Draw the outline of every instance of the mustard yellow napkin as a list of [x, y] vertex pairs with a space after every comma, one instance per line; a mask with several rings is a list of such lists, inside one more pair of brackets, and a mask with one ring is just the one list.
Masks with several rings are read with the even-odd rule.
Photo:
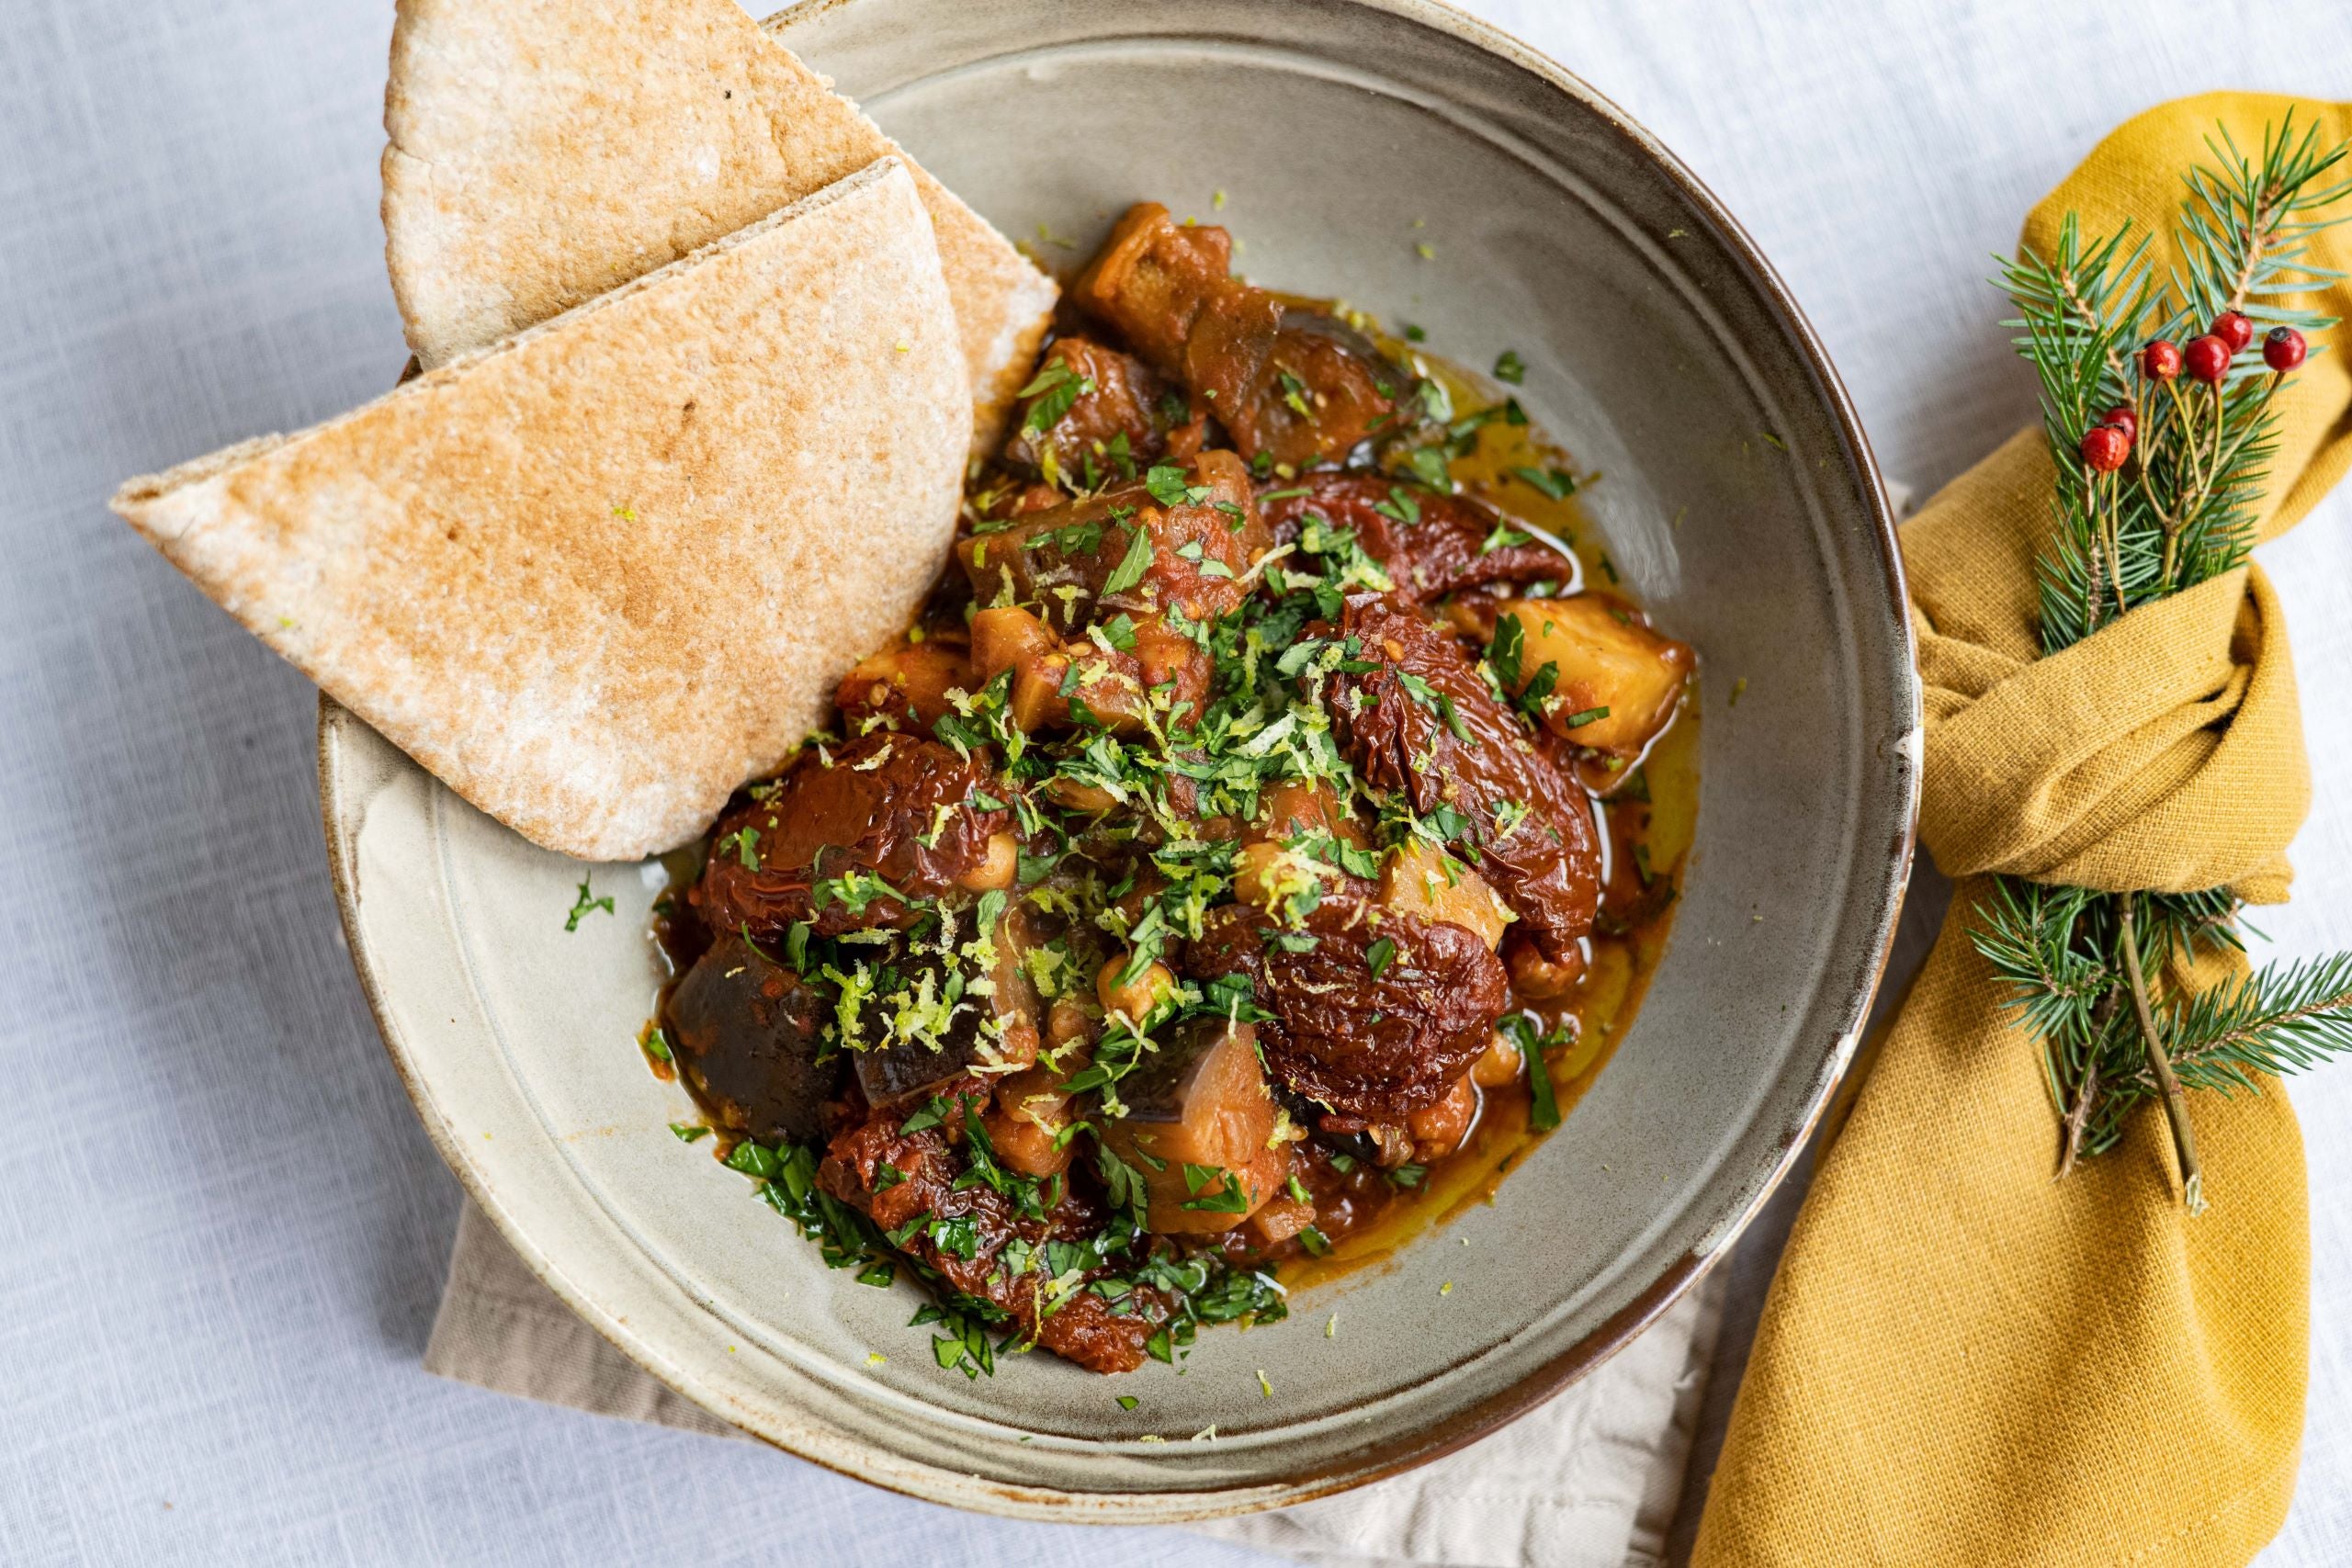
[[[1957, 885], [1951, 915], [1819, 1168], [1773, 1285], [1699, 1534], [1694, 1563], [1724, 1565], [2243, 1563], [2278, 1529], [2294, 1485], [2305, 1388], [2309, 1258], [2304, 1169], [2298, 1128], [2283, 1093], [2191, 1096], [2211, 1212], [2193, 1219], [2183, 1205], [2161, 1111], [2138, 1112], [2125, 1144], [2052, 1184], [2058, 1134], [2034, 1043], [2002, 1010], [2006, 998], [1967, 934], [1995, 872], [2109, 890], [2233, 887], [2252, 902], [2283, 901], [2290, 874], [2282, 853], [2305, 813], [2309, 788], [2291, 667], [2278, 601], [2256, 567], [2138, 610], [2058, 656], [2036, 659], [2034, 558], [2050, 528], [2051, 465], [2039, 430], [2018, 436], [1939, 495], [1903, 532], [1928, 728], [1921, 841]], [[2150, 110], [2110, 135], [2027, 220], [2023, 241], [2046, 256], [2071, 209], [2088, 236], [2112, 233], [2127, 218], [2167, 236], [2188, 168], [2212, 159], [2205, 140], [2219, 121], [2250, 150], [2292, 107], [2331, 143], [2352, 132], [2352, 107], [2226, 93]], [[2352, 463], [2352, 336], [2342, 328], [2278, 399], [2283, 427], [2263, 536], [2298, 521]], [[2352, 270], [2352, 225], [2315, 241], [2313, 265]], [[2313, 308], [2352, 317], [2352, 290], [2338, 283]]]

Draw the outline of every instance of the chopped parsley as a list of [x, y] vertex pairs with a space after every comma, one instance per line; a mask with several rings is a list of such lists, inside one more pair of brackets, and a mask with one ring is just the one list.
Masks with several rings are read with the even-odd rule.
[[722, 857], [730, 853], [735, 855], [744, 869], [757, 872], [762, 867], [758, 851], [758, 836], [755, 829], [745, 827], [731, 833], [720, 836], [713, 841], [712, 852]]
[[1512, 385], [1523, 384], [1527, 367], [1516, 351], [1507, 349], [1497, 358], [1492, 372], [1498, 379]]
[[1543, 468], [1521, 466], [1510, 468], [1512, 475], [1554, 502], [1562, 501], [1575, 494], [1579, 487], [1579, 482], [1574, 474], [1556, 468]]
[[1408, 527], [1418, 525], [1421, 519], [1421, 512], [1419, 502], [1406, 487], [1391, 486], [1386, 499], [1374, 503], [1373, 511]]
[[1531, 543], [1532, 536], [1510, 526], [1507, 521], [1498, 520], [1480, 547], [1480, 555], [1486, 555], [1500, 548], [1511, 547]]
[[1573, 1038], [1566, 1025], [1547, 1034], [1539, 1034], [1535, 1020], [1524, 1012], [1510, 1015], [1499, 1021], [1498, 1028], [1518, 1046], [1527, 1068], [1531, 1089], [1531, 1103], [1527, 1123], [1532, 1131], [1544, 1132], [1556, 1128], [1562, 1120], [1556, 1092], [1546, 1059], [1546, 1051]]
[[564, 929], [568, 933], [576, 931], [580, 922], [587, 914], [599, 910], [611, 915], [615, 909], [615, 898], [609, 895], [592, 898], [590, 881], [584, 877], [579, 884], [575, 903], [567, 917]]
[[1034, 438], [1048, 433], [1064, 419], [1079, 397], [1091, 393], [1097, 389], [1091, 378], [1079, 377], [1063, 359], [1051, 360], [1019, 393], [1020, 398], [1035, 398], [1021, 424], [1023, 434]]
[[[1104, 596], [1120, 593], [1139, 584], [1151, 563], [1153, 556], [1152, 543], [1148, 530], [1138, 525], [1132, 526], [1132, 539], [1126, 551], [1103, 585], [1102, 592]], [[1155, 475], [1162, 470], [1153, 469]]]
[[1165, 507], [1197, 506], [1208, 501], [1213, 492], [1210, 486], [1187, 484], [1187, 469], [1176, 465], [1155, 465], [1148, 470], [1145, 479], [1146, 490], [1156, 501]]

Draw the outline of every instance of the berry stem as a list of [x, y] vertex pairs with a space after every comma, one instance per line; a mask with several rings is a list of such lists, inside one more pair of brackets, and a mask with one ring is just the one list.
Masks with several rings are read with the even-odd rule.
[[2252, 437], [2285, 376], [2285, 372], [2273, 372], [2245, 427], [2220, 460], [2224, 470], [2235, 461], [2241, 450]]
[[[2196, 437], [2195, 425], [2188, 402], [2181, 397], [2177, 381], [2166, 381], [2165, 386], [2176, 410], [2176, 423], [2181, 434], [2181, 444], [2189, 459], [2189, 466], [2196, 482], [2201, 486], [2203, 470], [2201, 453]], [[2184, 505], [2182, 512], [2184, 522], [2189, 510]]]
[[2212, 421], [2211, 440], [2212, 457], [2209, 469], [2210, 474], [2216, 476], [2222, 472], [2222, 445], [2224, 423], [2222, 381], [2218, 379], [2210, 384], [2210, 410]]
[[2120, 484], [2108, 484], [2108, 576], [2114, 581], [2114, 616], [2120, 618], [2131, 606], [2124, 599], [2124, 488]]
[[[2210, 475], [2201, 472], [2192, 491], [2182, 500], [2181, 521], [2184, 525], [2196, 517], [2211, 498], [2213, 479], [2231, 470], [2247, 442], [2252, 439], [2287, 373], [2274, 371], [2240, 435], [2224, 450], [2220, 446], [2223, 423], [2221, 384], [2213, 384], [2214, 454]], [[2177, 562], [2177, 545], [2173, 530], [2166, 528], [2162, 569], [2165, 581], [2170, 584]], [[2193, 451], [2197, 445], [2193, 435], [2188, 444]]]

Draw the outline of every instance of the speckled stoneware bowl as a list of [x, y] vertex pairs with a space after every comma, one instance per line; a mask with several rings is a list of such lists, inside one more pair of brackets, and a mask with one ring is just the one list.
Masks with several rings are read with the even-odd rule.
[[[534, 848], [471, 810], [356, 720], [328, 705], [320, 739], [325, 829], [356, 964], [424, 1121], [450, 1165], [536, 1271], [625, 1351], [701, 1405], [800, 1455], [892, 1488], [966, 1507], [1058, 1518], [1159, 1522], [1295, 1503], [1408, 1467], [1487, 1431], [1606, 1359], [1722, 1255], [1790, 1161], [1852, 1054], [1908, 868], [1918, 764], [1917, 694], [1892, 530], [1865, 439], [1818, 344], [1737, 225], [1664, 149], [1577, 79], [1495, 30], [1425, 0], [835, 0], [789, 11], [775, 26], [944, 180], [1013, 236], [1053, 235], [1081, 257], [1130, 200], [1152, 197], [1234, 228], [1250, 276], [1424, 324], [1433, 349], [1475, 366], [1515, 347], [1532, 367], [1522, 395], [1536, 419], [1604, 477], [1588, 502], [1642, 600], [1702, 651], [1703, 800], [1679, 925], [1639, 1020], [1587, 1099], [1487, 1206], [1266, 1328], [1204, 1331], [1182, 1378], [1157, 1366], [1114, 1385], [1042, 1355], [1002, 1359], [992, 1380], [942, 1372], [908, 1321], [917, 1298], [834, 1273], [734, 1175], [666, 1130], [692, 1109], [683, 1091], [649, 1076], [631, 1039], [652, 1006], [657, 973], [644, 933], [658, 868], [579, 865]], [[582, 874], [618, 907], [563, 930]]]

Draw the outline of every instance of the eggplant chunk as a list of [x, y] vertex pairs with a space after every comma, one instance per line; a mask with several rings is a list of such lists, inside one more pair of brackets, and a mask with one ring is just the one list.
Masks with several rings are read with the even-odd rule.
[[1002, 453], [1008, 465], [1054, 479], [1057, 475], [1083, 476], [1092, 469], [1089, 489], [1102, 477], [1130, 477], [1162, 455], [1169, 427], [1182, 421], [1161, 406], [1167, 389], [1159, 377], [1139, 360], [1083, 337], [1060, 338], [1048, 350], [1033, 384], [1040, 389], [1022, 404], [1018, 423]]
[[831, 1009], [823, 998], [791, 970], [770, 960], [738, 935], [727, 935], [707, 951], [673, 991], [667, 1006], [667, 1027], [678, 1066], [729, 1130], [760, 1139], [808, 1141], [822, 1134], [825, 1104], [839, 1089], [842, 1066], [838, 1058], [820, 1061], [820, 1028]]
[[1182, 1023], [1117, 1088], [1127, 1115], [1108, 1122], [1104, 1134], [1114, 1151], [1142, 1171], [1149, 1196], [1149, 1228], [1161, 1233], [1216, 1233], [1237, 1227], [1273, 1196], [1288, 1168], [1286, 1147], [1273, 1148], [1276, 1110], [1260, 1066], [1253, 1026], [1205, 1017]]
[[[938, 943], [897, 935], [886, 943], [857, 947], [848, 970], [862, 998], [855, 1010], [855, 1032], [846, 1042], [861, 1088], [869, 1104], [884, 1108], [926, 1097], [959, 1078], [1015, 1073], [1035, 1062], [1039, 1048], [1037, 991], [1021, 966], [1017, 913], [1001, 919], [994, 939], [997, 959], [989, 973], [992, 993], [977, 987], [970, 960], [943, 953]], [[971, 927], [967, 919], [956, 935], [968, 936]]]

